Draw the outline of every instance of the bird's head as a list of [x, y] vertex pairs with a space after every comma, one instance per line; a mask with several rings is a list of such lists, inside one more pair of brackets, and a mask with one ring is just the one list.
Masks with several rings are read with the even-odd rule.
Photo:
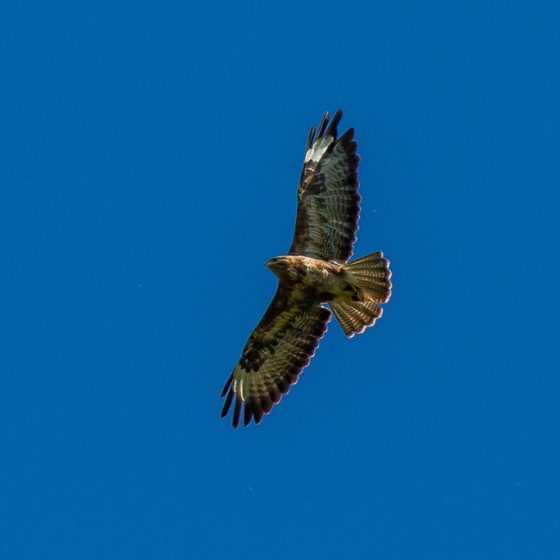
[[283, 256], [278, 256], [280, 257], [275, 257], [266, 262], [266, 266], [272, 270], [275, 274], [277, 276], [280, 278], [287, 276], [289, 268], [289, 257]]

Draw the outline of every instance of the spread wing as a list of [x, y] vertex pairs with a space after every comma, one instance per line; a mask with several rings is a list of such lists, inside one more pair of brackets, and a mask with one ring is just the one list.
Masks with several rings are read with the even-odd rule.
[[360, 208], [359, 201], [357, 172], [359, 157], [356, 152], [357, 145], [354, 139], [354, 130], [350, 129], [337, 139], [337, 126], [342, 116], [342, 112], [339, 108], [329, 125], [329, 114], [325, 113], [315, 137], [315, 127], [311, 128], [307, 142], [305, 159], [298, 190], [298, 205], [294, 238], [289, 253], [318, 258], [329, 261], [346, 262], [352, 254]]
[[262, 420], [263, 414], [270, 412], [274, 404], [279, 402], [282, 395], [288, 392], [291, 384], [296, 383], [300, 373], [308, 364], [325, 332], [331, 315], [330, 311], [314, 302], [302, 291], [280, 285], [267, 311], [249, 338], [238, 363], [234, 369], [221, 394], [226, 397], [221, 416], [225, 417], [235, 399], [232, 426], [237, 427], [240, 421], [241, 407], [244, 402], [244, 424], [247, 425], [253, 417], [257, 424]]

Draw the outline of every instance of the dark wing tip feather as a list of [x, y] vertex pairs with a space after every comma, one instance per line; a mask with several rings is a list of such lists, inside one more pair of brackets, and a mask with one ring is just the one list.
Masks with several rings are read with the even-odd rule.
[[220, 396], [223, 397], [225, 396], [231, 385], [233, 381], [233, 372], [228, 379], [222, 391]]
[[221, 413], [221, 418], [225, 417], [228, 413], [231, 405], [234, 393], [232, 389], [228, 394]]
[[281, 393], [277, 386], [273, 385], [270, 389], [269, 391], [269, 395], [273, 403], [273, 405], [278, 404], [281, 399]]
[[253, 403], [253, 415], [255, 424], [259, 424], [262, 420], [263, 416], [263, 412], [261, 404], [259, 399], [255, 399]]
[[314, 126], [312, 126], [309, 133], [306, 145], [306, 150], [309, 150], [311, 147], [314, 141], [315, 135], [315, 130], [316, 130]]
[[290, 384], [288, 380], [284, 377], [282, 377], [278, 379], [276, 383], [279, 391], [281, 392], [279, 393], [285, 394], [288, 392]]
[[251, 401], [250, 400], [246, 402], [245, 401], [244, 412], [244, 426], [247, 426], [251, 420], [253, 413], [253, 409]]
[[236, 398], [232, 424], [234, 428], [237, 428], [239, 424], [241, 408], [242, 400], [240, 395], [237, 395]]
[[354, 138], [355, 134], [355, 130], [354, 128], [350, 128], [347, 130], [340, 136], [339, 141], [343, 143], [344, 144], [352, 142]]
[[265, 394], [261, 396], [262, 405], [262, 409], [264, 413], [265, 414], [269, 413], [272, 410], [273, 404], [269, 396]]
[[316, 138], [322, 138], [324, 135], [325, 130], [328, 124], [329, 120], [330, 117], [328, 112], [325, 112], [325, 113], [321, 121], [318, 129]]
[[343, 111], [339, 108], [336, 112], [331, 121], [325, 133], [326, 136], [333, 136], [335, 139], [337, 136], [337, 127], [343, 115]]
[[[320, 307], [319, 310], [320, 308], [319, 314], [320, 312], [319, 319], [322, 321], [327, 321], [331, 318], [331, 314], [330, 310], [325, 307]], [[327, 324], [323, 325], [321, 325], [321, 336], [327, 329]]]

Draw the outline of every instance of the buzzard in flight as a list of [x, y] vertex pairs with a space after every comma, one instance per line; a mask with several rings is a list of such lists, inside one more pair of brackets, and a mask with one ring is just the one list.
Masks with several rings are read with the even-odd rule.
[[257, 425], [297, 380], [300, 373], [307, 366], [327, 328], [332, 311], [348, 337], [362, 332], [382, 315], [381, 305], [389, 300], [391, 293], [391, 273], [388, 260], [379, 251], [350, 262], [356, 235], [360, 206], [357, 173], [359, 158], [353, 128], [338, 137], [337, 127], [343, 115], [340, 108], [330, 121], [328, 112], [324, 116], [316, 132], [313, 126], [308, 137], [304, 162], [298, 189], [298, 204], [294, 238], [288, 254], [274, 258], [266, 263], [279, 279], [277, 291], [265, 314], [248, 339], [240, 359], [226, 383], [221, 396], [226, 397], [221, 416], [226, 416], [233, 402], [233, 427], [239, 426], [243, 404], [243, 419], [245, 426], [253, 419]]

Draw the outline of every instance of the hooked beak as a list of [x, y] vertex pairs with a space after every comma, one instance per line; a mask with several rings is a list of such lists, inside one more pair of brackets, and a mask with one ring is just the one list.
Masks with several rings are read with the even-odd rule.
[[282, 262], [276, 256], [265, 263], [267, 267], [273, 271], [275, 273], [276, 273], [283, 269], [282, 264]]

